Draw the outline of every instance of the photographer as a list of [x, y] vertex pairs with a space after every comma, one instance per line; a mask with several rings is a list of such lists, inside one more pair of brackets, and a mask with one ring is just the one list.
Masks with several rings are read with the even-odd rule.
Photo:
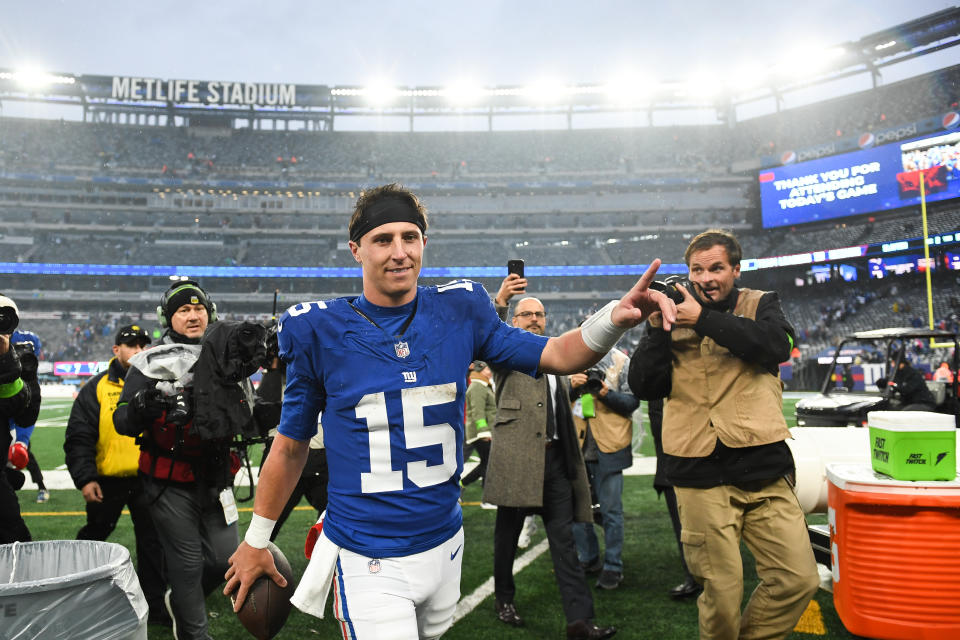
[[238, 544], [237, 522], [238, 516], [232, 486], [240, 461], [231, 448], [235, 435], [245, 432], [252, 422], [252, 389], [246, 377], [255, 372], [265, 355], [263, 326], [240, 323], [218, 323], [208, 329], [208, 324], [216, 321], [216, 306], [197, 282], [181, 280], [163, 294], [158, 311], [159, 322], [166, 330], [158, 347], [133, 355], [113, 420], [118, 433], [136, 437], [140, 447], [138, 468], [145, 498], [162, 544], [168, 585], [164, 603], [173, 620], [175, 639], [208, 639], [205, 597], [220, 583], [228, 565], [227, 560]]
[[578, 434], [584, 433], [583, 452], [592, 489], [600, 506], [604, 536], [605, 552], [601, 563], [598, 542], [593, 523], [574, 523], [574, 533], [579, 558], [587, 573], [600, 571], [596, 586], [607, 590], [616, 589], [623, 580], [622, 550], [624, 535], [624, 518], [622, 504], [623, 470], [630, 467], [633, 461], [631, 448], [633, 431], [632, 415], [639, 405], [639, 401], [629, 390], [627, 379], [629, 357], [614, 348], [596, 365], [588, 371], [571, 375], [569, 379], [575, 397], [573, 415]]
[[[25, 354], [23, 362], [11, 343], [11, 336], [19, 322], [19, 312], [13, 300], [0, 294], [0, 422], [5, 426], [0, 431], [0, 451], [7, 452], [5, 461], [15, 469], [21, 469], [26, 466], [28, 458], [27, 446], [21, 441], [14, 442], [8, 424], [16, 431], [28, 428], [35, 424], [40, 406], [40, 389], [36, 373], [36, 357], [31, 358], [32, 353]], [[13, 487], [8, 480], [7, 474], [3, 472], [0, 476], [0, 544], [31, 541], [31, 535], [20, 513], [20, 506]]]
[[149, 607], [148, 619], [151, 623], [170, 624], [163, 601], [166, 586], [162, 573], [162, 548], [142, 490], [142, 484], [137, 476], [139, 451], [134, 438], [118, 434], [114, 428], [113, 417], [130, 365], [130, 359], [151, 343], [148, 333], [138, 325], [124, 325], [117, 331], [110, 361], [106, 369], [88, 381], [79, 391], [70, 412], [63, 446], [66, 464], [76, 488], [81, 492], [86, 504], [86, 521], [77, 534], [77, 540], [107, 540], [114, 530], [124, 508], [128, 508], [134, 528], [138, 577]]
[[[679, 509], [684, 557], [692, 574], [705, 588], [698, 601], [700, 638], [784, 638], [791, 632], [818, 587], [819, 579], [802, 510], [793, 492], [794, 460], [784, 440], [790, 436], [782, 412], [782, 388], [778, 365], [788, 359], [793, 342], [793, 329], [784, 316], [776, 293], [735, 287], [740, 271], [741, 247], [733, 235], [723, 230], [709, 230], [693, 238], [685, 252], [690, 284], [675, 287], [680, 297], [672, 330], [665, 329], [658, 313], [651, 314], [647, 331], [630, 361], [629, 386], [640, 399], [665, 398], [662, 429], [663, 463], [667, 481], [674, 486]], [[743, 567], [740, 548], [741, 538], [753, 554], [760, 583], [742, 614]]]
[[[38, 364], [42, 356], [42, 346], [40, 338], [36, 333], [19, 328], [10, 335], [11, 345], [20, 360], [22, 375], [29, 377], [36, 376]], [[42, 471], [30, 445], [30, 440], [36, 425], [22, 426], [15, 426], [11, 420], [10, 427], [16, 430], [15, 441], [23, 443], [27, 448], [28, 460], [26, 468], [38, 489], [36, 503], [44, 503], [48, 501], [50, 494], [46, 487]], [[22, 486], [23, 482], [18, 482], [18, 486]]]

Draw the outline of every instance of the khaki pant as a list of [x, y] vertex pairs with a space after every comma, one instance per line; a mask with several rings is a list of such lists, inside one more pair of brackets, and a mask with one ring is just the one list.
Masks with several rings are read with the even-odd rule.
[[[682, 528], [681, 536], [685, 558], [691, 572], [705, 588], [698, 600], [700, 638], [706, 640], [759, 640], [787, 638], [820, 584], [802, 509], [786, 480], [782, 478], [758, 491], [744, 491], [728, 484], [706, 489], [675, 487]], [[743, 594], [743, 570], [740, 546], [741, 538], [755, 557], [759, 583], [741, 616], [740, 608]]]

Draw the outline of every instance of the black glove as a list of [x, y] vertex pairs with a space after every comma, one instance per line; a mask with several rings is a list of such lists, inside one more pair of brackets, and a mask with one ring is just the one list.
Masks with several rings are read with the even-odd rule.
[[131, 410], [143, 421], [149, 420], [153, 420], [160, 417], [166, 408], [166, 402], [161, 392], [155, 388], [147, 388], [139, 391], [134, 395], [129, 405]]
[[181, 426], [185, 426], [193, 417], [193, 411], [192, 394], [186, 389], [167, 399], [166, 398], [168, 409], [166, 417], [167, 422]]
[[29, 382], [37, 380], [38, 364], [38, 359], [34, 352], [32, 343], [28, 342], [22, 342], [18, 343], [14, 343], [12, 347], [16, 353], [21, 365], [21, 379], [25, 382]]

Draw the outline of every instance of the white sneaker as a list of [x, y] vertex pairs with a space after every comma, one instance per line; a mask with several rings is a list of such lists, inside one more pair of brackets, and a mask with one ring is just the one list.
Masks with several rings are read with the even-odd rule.
[[481, 508], [484, 509], [489, 510], [493, 510], [497, 509], [497, 506], [493, 504], [484, 502], [481, 502]]
[[529, 546], [533, 536], [537, 530], [537, 526], [533, 516], [526, 516], [523, 527], [518, 540], [518, 548], [525, 548]]

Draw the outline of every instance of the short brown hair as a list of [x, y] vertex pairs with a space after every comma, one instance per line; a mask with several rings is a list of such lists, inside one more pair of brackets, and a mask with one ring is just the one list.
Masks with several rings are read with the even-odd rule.
[[692, 239], [684, 253], [684, 258], [685, 262], [689, 267], [691, 255], [696, 252], [706, 250], [718, 245], [724, 246], [730, 265], [735, 266], [740, 264], [742, 257], [742, 249], [737, 239], [731, 232], [721, 229], [708, 229]]
[[362, 192], [356, 203], [354, 211], [349, 222], [348, 231], [351, 238], [356, 227], [367, 210], [373, 205], [386, 199], [392, 199], [399, 200], [413, 209], [422, 223], [418, 225], [425, 236], [427, 225], [427, 209], [412, 191], [396, 183], [389, 183]]

